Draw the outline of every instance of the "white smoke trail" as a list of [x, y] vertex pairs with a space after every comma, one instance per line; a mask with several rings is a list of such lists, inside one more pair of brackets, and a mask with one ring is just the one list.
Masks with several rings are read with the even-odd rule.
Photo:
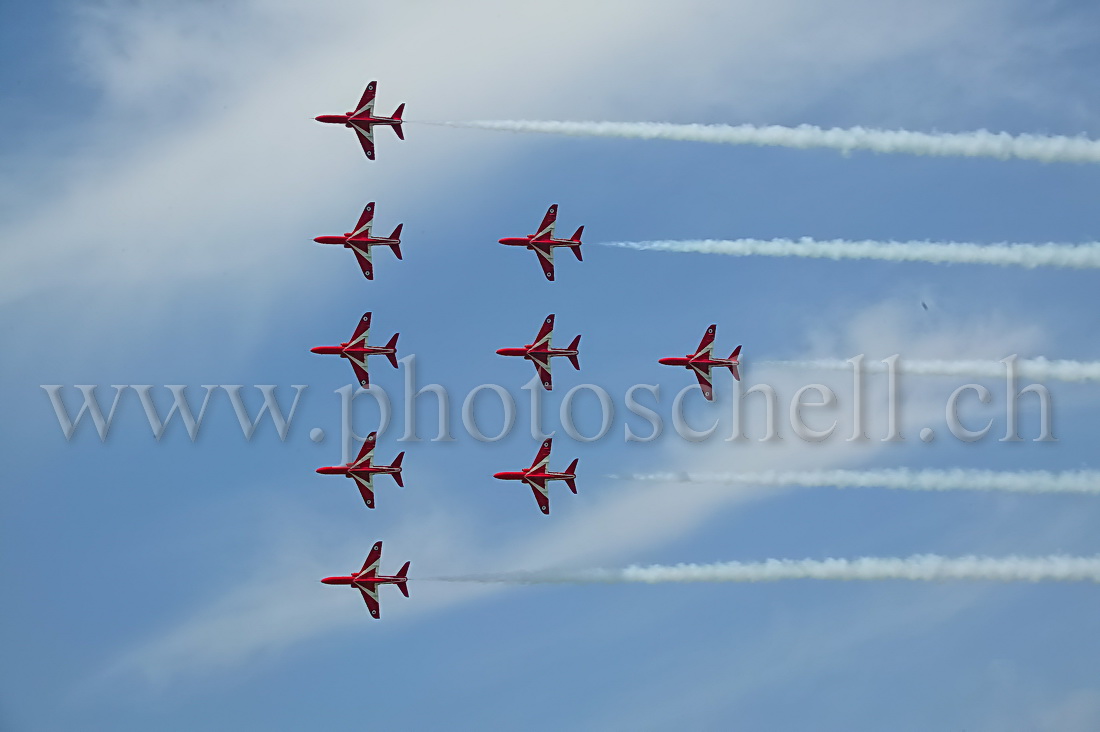
[[442, 123], [449, 126], [502, 131], [554, 134], [571, 136], [674, 140], [737, 145], [776, 146], [801, 149], [826, 148], [843, 151], [865, 150], [881, 153], [963, 157], [986, 157], [1004, 160], [1011, 158], [1052, 162], [1100, 163], [1100, 142], [1081, 136], [1077, 137], [998, 133], [982, 130], [959, 133], [931, 133], [858, 127], [826, 129], [811, 125], [789, 127], [776, 125], [762, 126], [749, 125], [593, 122], [499, 120]]
[[[1039, 357], [1032, 359], [1012, 359], [1013, 369], [1017, 377], [1037, 381], [1056, 380], [1070, 382], [1100, 381], [1100, 361], [1052, 360]], [[1004, 378], [1008, 375], [1007, 361], [979, 360], [897, 360], [897, 372], [902, 374]], [[754, 364], [814, 370], [834, 370], [851, 371], [854, 367], [851, 362], [837, 359], [814, 359], [816, 360], [759, 361]], [[862, 363], [863, 373], [881, 373], [887, 371], [889, 365], [879, 362]]]
[[985, 245], [963, 242], [848, 240], [816, 240], [804, 236], [800, 239], [670, 240], [627, 242], [603, 242], [602, 245], [636, 250], [752, 256], [795, 257], [840, 260], [876, 260], [902, 262], [981, 264], [1033, 268], [1043, 266], [1081, 269], [1100, 268], [1100, 243], [1094, 242], [1075, 245], [1059, 243], [1032, 244], [1024, 243], [998, 243]]
[[784, 487], [882, 488], [896, 490], [923, 491], [952, 491], [959, 490], [1046, 494], [1052, 493], [1100, 495], [1100, 471], [1086, 470], [1062, 472], [1036, 471], [1011, 472], [964, 469], [931, 469], [913, 470], [900, 468], [896, 469], [866, 470], [768, 471], [711, 473], [651, 473], [608, 476], [612, 478], [644, 482], [687, 483], [706, 483]]
[[913, 581], [1076, 582], [1100, 582], [1100, 557], [1082, 557], [1059, 555], [1040, 557], [1024, 557], [1012, 556], [1001, 558], [970, 556], [955, 558], [932, 555], [918, 555], [905, 558], [811, 559], [769, 559], [759, 562], [732, 562], [700, 565], [694, 564], [635, 566], [613, 570], [603, 569], [558, 573], [509, 573], [437, 578], [446, 581], [521, 584], [587, 584], [717, 582], [768, 582], [803, 579], [846, 581], [906, 580]]

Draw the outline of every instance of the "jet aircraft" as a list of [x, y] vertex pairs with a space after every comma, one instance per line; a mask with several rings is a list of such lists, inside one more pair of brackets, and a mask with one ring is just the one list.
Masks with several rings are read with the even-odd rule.
[[403, 140], [402, 116], [405, 105], [403, 102], [390, 117], [375, 116], [374, 111], [377, 81], [371, 81], [367, 86], [355, 110], [344, 114], [334, 115], [321, 115], [314, 118], [319, 122], [331, 124], [341, 124], [354, 129], [368, 160], [375, 160], [375, 147], [373, 129], [376, 125], [390, 126], [399, 138]]
[[371, 347], [367, 345], [372, 313], [367, 311], [362, 317], [350, 340], [337, 346], [320, 346], [312, 348], [311, 352], [323, 355], [338, 355], [349, 360], [360, 385], [364, 388], [369, 387], [369, 377], [367, 363], [367, 356], [380, 354], [386, 356], [394, 368], [398, 368], [396, 349], [399, 334], [395, 333], [384, 347]]
[[584, 227], [579, 227], [572, 237], [567, 240], [553, 238], [558, 206], [554, 203], [549, 208], [538, 230], [535, 234], [522, 237], [507, 237], [500, 239], [499, 243], [508, 246], [522, 246], [534, 251], [537, 255], [545, 275], [549, 281], [554, 281], [554, 256], [553, 252], [555, 247], [569, 247], [578, 260], [582, 260], [581, 248], [581, 237]]
[[373, 464], [373, 458], [377, 433], [372, 431], [366, 438], [356, 459], [351, 462], [341, 466], [327, 466], [316, 469], [317, 473], [327, 475], [342, 475], [347, 478], [354, 479], [365, 504], [369, 508], [374, 509], [373, 474], [390, 474], [399, 487], [404, 486], [401, 474], [401, 468], [404, 452], [400, 452], [390, 465]]
[[522, 481], [530, 486], [542, 512], [548, 516], [549, 506], [548, 481], [557, 480], [564, 480], [571, 491], [576, 495], [577, 489], [574, 481], [576, 477], [575, 472], [579, 460], [573, 460], [564, 472], [552, 472], [547, 469], [552, 445], [552, 437], [544, 441], [531, 467], [525, 470], [517, 471], [507, 471], [495, 473], [493, 477], [503, 480], [517, 480]]
[[521, 347], [501, 348], [496, 351], [498, 355], [521, 357], [531, 361], [535, 367], [543, 386], [547, 390], [552, 390], [551, 369], [551, 358], [557, 356], [566, 356], [575, 369], [579, 370], [578, 349], [581, 336], [577, 335], [566, 349], [552, 348], [551, 342], [555, 316], [551, 314], [545, 318], [544, 322], [534, 342]]
[[681, 366], [693, 371], [697, 377], [704, 396], [707, 400], [713, 400], [713, 389], [711, 377], [711, 369], [715, 367], [722, 368], [729, 368], [734, 378], [740, 381], [740, 376], [738, 368], [741, 345], [737, 346], [728, 359], [717, 359], [712, 357], [713, 343], [716, 332], [716, 325], [712, 324], [708, 328], [694, 354], [689, 354], [683, 357], [668, 357], [659, 359], [659, 363], [664, 365]]
[[372, 237], [372, 222], [376, 203], [372, 201], [366, 205], [353, 231], [345, 233], [341, 236], [319, 236], [314, 238], [315, 243], [340, 245], [351, 250], [355, 255], [366, 279], [373, 280], [374, 275], [371, 252], [371, 247], [378, 246], [389, 246], [399, 260], [403, 258], [400, 248], [400, 235], [403, 224], [398, 225], [389, 237]]
[[407, 573], [411, 562], [406, 562], [398, 571], [396, 575], [390, 576], [378, 575], [378, 569], [380, 564], [382, 541], [374, 544], [360, 571], [348, 576], [335, 576], [322, 578], [321, 582], [328, 585], [349, 585], [359, 590], [372, 617], [376, 619], [380, 618], [380, 606], [378, 598], [378, 589], [381, 584], [395, 584], [405, 597], [409, 597], [407, 585]]

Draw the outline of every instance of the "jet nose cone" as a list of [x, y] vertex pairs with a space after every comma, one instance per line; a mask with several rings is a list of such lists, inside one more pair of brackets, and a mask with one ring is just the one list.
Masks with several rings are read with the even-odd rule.
[[506, 350], [508, 349], [502, 348], [496, 350], [497, 355], [507, 355]]
[[502, 238], [498, 240], [498, 243], [503, 244], [507, 244], [507, 240], [508, 241], [506, 238]]
[[328, 577], [321, 579], [322, 584], [331, 585], [337, 584], [335, 577]]
[[506, 476], [506, 472], [496, 472], [493, 477], [497, 479], [504, 479]]
[[312, 353], [318, 354], [321, 353], [321, 347], [314, 347], [310, 349]]

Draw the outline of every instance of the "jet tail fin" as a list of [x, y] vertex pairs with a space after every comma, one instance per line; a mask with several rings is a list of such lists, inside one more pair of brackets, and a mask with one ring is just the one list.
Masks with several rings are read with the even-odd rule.
[[581, 245], [581, 237], [584, 227], [585, 226], [581, 226], [576, 231], [571, 238], [571, 242], [575, 242], [575, 245], [570, 247], [571, 250], [579, 261], [583, 261], [580, 245]]
[[395, 111], [392, 116], [392, 119], [398, 120], [398, 123], [392, 126], [393, 129], [399, 139], [404, 140], [404, 136], [401, 121], [403, 112], [405, 105], [403, 102]]
[[[405, 452], [403, 451], [398, 454], [391, 464], [391, 467], [400, 469]], [[393, 472], [391, 475], [399, 487], [404, 487], [403, 479], [400, 472]]]
[[[579, 359], [578, 354], [570, 354], [568, 358], [573, 367], [577, 370], [580, 370]], [[582, 336], [577, 335], [569, 345], [567, 350], [576, 351], [579, 349], [579, 343]]]
[[[739, 369], [737, 364], [732, 364], [730, 367], [731, 372], [735, 380], [740, 381]], [[729, 360], [736, 361], [739, 357], [742, 346], [738, 345], [730, 355]]]
[[[576, 468], [579, 462], [579, 459], [574, 459], [566, 469], [567, 474], [575, 476]], [[573, 478], [567, 478], [565, 481], [570, 490], [575, 494], [577, 494], [577, 488], [575, 484], [575, 477]]]
[[400, 261], [402, 258], [402, 254], [400, 248], [400, 235], [404, 224], [399, 224], [392, 232], [389, 238], [395, 240], [395, 243], [389, 245], [396, 256]]
[[[407, 573], [411, 562], [407, 561], [397, 572], [396, 576], [404, 578], [407, 577]], [[409, 596], [409, 592], [407, 586], [407, 582], [397, 583], [398, 588], [407, 599]]]
[[386, 345], [385, 348], [390, 350], [385, 354], [393, 367], [398, 369], [398, 363], [396, 354], [397, 344], [399, 333], [395, 333]]

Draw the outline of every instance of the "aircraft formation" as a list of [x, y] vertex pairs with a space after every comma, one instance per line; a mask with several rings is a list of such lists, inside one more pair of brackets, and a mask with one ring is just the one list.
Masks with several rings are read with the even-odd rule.
[[[376, 201], [367, 203], [352, 231], [339, 235], [321, 235], [313, 240], [320, 244], [342, 246], [352, 251], [366, 280], [374, 280], [373, 247], [389, 247], [398, 260], [403, 260], [400, 239], [403, 224], [398, 224], [389, 237], [376, 237], [372, 232]], [[316, 116], [318, 122], [343, 125], [354, 130], [368, 160], [376, 159], [374, 126], [390, 126], [403, 141], [403, 102], [389, 118], [374, 114], [377, 81], [369, 82], [355, 110], [342, 114]], [[568, 239], [554, 238], [559, 206], [551, 204], [534, 234], [499, 238], [503, 246], [527, 248], [535, 253], [546, 281], [555, 282], [554, 249], [565, 247], [581, 262], [583, 225]], [[388, 466], [374, 462], [377, 433], [372, 431], [365, 440], [355, 460], [344, 465], [319, 467], [315, 472], [326, 475], [340, 475], [353, 480], [367, 509], [375, 508], [374, 475], [389, 475], [402, 488], [402, 451]], [[397, 332], [382, 346], [367, 345], [373, 312], [364, 313], [349, 340], [337, 346], [318, 346], [311, 349], [313, 353], [347, 359], [361, 388], [369, 388], [368, 356], [382, 355], [397, 369]], [[579, 371], [579, 334], [563, 349], [551, 345], [555, 320], [554, 313], [546, 316], [532, 344], [497, 349], [499, 355], [530, 360], [544, 389], [552, 390], [551, 359], [563, 356]], [[521, 482], [531, 489], [541, 513], [550, 515], [549, 482], [562, 481], [576, 495], [576, 458], [561, 473], [549, 469], [552, 439], [544, 440], [530, 468], [494, 473], [496, 479]], [[382, 541], [375, 543], [359, 572], [345, 576], [326, 577], [320, 581], [328, 585], [349, 585], [359, 590], [372, 618], [380, 618], [378, 587], [383, 584], [394, 584], [408, 598], [408, 561], [394, 576], [379, 575]], [[660, 364], [685, 367], [696, 375], [704, 397], [713, 401], [712, 368], [728, 368], [739, 381], [739, 345], [726, 360], [712, 356], [717, 325], [711, 324], [694, 354], [659, 359]]]

